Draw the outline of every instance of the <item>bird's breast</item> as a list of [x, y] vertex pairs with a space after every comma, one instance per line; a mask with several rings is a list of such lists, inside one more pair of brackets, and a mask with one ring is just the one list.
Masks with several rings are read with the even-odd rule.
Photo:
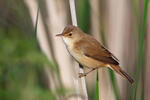
[[101, 62], [86, 56], [84, 54], [81, 49], [77, 48], [76, 47], [73, 42], [74, 41], [69, 40], [71, 39], [63, 38], [64, 41], [68, 51], [76, 61], [77, 61], [84, 66], [91, 68], [100, 67], [104, 64]]

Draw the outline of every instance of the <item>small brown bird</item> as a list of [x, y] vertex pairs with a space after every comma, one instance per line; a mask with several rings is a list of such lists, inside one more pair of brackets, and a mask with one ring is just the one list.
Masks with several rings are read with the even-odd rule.
[[65, 28], [62, 33], [63, 34], [58, 34], [55, 36], [61, 36], [64, 41], [65, 44], [67, 49], [72, 56], [78, 63], [92, 69], [89, 72], [85, 73], [81, 73], [80, 72], [79, 77], [87, 76], [86, 75], [94, 70], [99, 68], [102, 67], [107, 67], [113, 70], [125, 78], [132, 84], [134, 81], [129, 75], [120, 68], [118, 60], [114, 55], [103, 46], [95, 39], [91, 36], [84, 33], [82, 30], [75, 26], [70, 25], [66, 27]]

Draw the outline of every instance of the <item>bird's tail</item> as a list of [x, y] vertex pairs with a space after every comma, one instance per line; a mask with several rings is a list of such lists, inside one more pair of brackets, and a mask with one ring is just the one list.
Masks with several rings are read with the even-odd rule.
[[126, 78], [132, 85], [134, 82], [134, 80], [124, 71], [119, 67], [121, 66], [116, 66], [112, 65], [111, 68], [112, 69], [123, 77]]

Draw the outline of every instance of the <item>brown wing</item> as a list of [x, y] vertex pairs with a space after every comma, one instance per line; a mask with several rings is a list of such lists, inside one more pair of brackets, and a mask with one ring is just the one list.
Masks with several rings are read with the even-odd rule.
[[[79, 48], [83, 50], [80, 51], [83, 51], [83, 54], [88, 57], [90, 57], [96, 60], [101, 61], [107, 64], [110, 64], [119, 65], [118, 60], [115, 56], [114, 57], [112, 53], [111, 53], [98, 42], [97, 40], [90, 36], [86, 36], [88, 37], [88, 41], [87, 39], [82, 39], [78, 44], [77, 43], [78, 47], [81, 47]], [[83, 45], [81, 46], [78, 45]]]
[[85, 56], [90, 57], [96, 60], [101, 61], [107, 64], [111, 64], [118, 65], [120, 64], [110, 56], [105, 56], [98, 54], [100, 55], [93, 55], [86, 53], [84, 53]]

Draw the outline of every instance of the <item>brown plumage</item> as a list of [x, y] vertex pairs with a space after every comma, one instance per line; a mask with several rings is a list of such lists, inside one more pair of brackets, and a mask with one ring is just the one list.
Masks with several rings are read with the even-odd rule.
[[118, 60], [119, 59], [115, 59], [117, 58], [105, 48], [100, 44], [97, 40], [90, 36], [85, 34], [85, 36], [83, 37], [84, 38], [75, 43], [74, 47], [83, 51], [85, 56], [90, 57], [96, 60], [101, 61], [107, 64], [112, 64], [119, 65]]
[[80, 77], [85, 76], [90, 72], [98, 68], [103, 67], [108, 67], [110, 68], [119, 74], [127, 79], [128, 79], [129, 82], [132, 83], [134, 82], [132, 78], [119, 67], [119, 61], [112, 53], [99, 43], [96, 39], [89, 35], [85, 34], [78, 27], [72, 26], [67, 26], [62, 33], [63, 34], [59, 34], [56, 36], [62, 36], [62, 37], [67, 48], [69, 52], [80, 64], [89, 68], [92, 68], [92, 70], [84, 74], [81, 74]]

